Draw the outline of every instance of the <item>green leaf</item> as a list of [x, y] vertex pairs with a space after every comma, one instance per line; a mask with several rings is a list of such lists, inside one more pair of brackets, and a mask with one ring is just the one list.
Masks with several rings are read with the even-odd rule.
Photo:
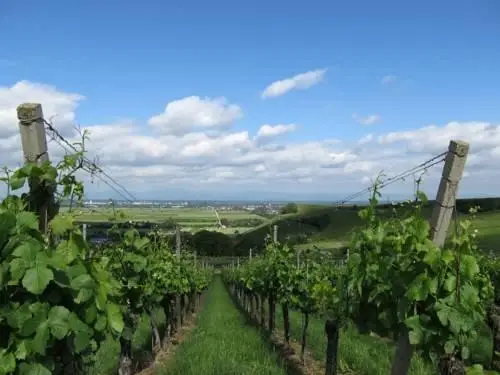
[[16, 190], [20, 189], [24, 186], [26, 182], [26, 178], [25, 177], [21, 177], [11, 176], [9, 180], [9, 183], [11, 190]]
[[43, 293], [47, 286], [54, 277], [53, 271], [44, 266], [37, 265], [36, 267], [27, 270], [22, 281], [22, 285], [30, 292], [36, 295]]
[[98, 314], [97, 308], [95, 304], [91, 304], [87, 306], [85, 310], [85, 316], [84, 314], [85, 323], [90, 324], [97, 318], [97, 312]]
[[30, 310], [30, 306], [28, 302], [15, 309], [14, 310], [12, 306], [7, 316], [7, 322], [10, 327], [19, 329], [23, 327], [28, 320], [32, 318], [32, 313]]
[[417, 331], [411, 330], [409, 333], [409, 340], [411, 345], [416, 345], [420, 344], [423, 338], [423, 334], [422, 331]]
[[466, 370], [466, 375], [485, 375], [483, 366], [479, 364], [475, 364]]
[[460, 259], [461, 267], [465, 273], [468, 278], [473, 278], [478, 272], [479, 274], [479, 267], [476, 260], [474, 256], [470, 255], [462, 255]]
[[81, 251], [77, 244], [76, 244], [74, 240], [70, 239], [71, 240], [64, 240], [59, 243], [55, 251], [55, 255], [62, 257], [67, 265], [71, 263], [77, 258]]
[[36, 363], [30, 364], [24, 363], [19, 367], [21, 368], [20, 373], [20, 375], [52, 375], [52, 372], [44, 366], [42, 364]]
[[118, 333], [122, 332], [124, 328], [124, 324], [123, 317], [119, 308], [117, 305], [108, 302], [107, 307], [107, 312], [106, 310], [108, 323], [111, 328]]
[[461, 352], [461, 357], [463, 360], [467, 360], [469, 358], [470, 354], [469, 348], [465, 346], [463, 346]]
[[94, 287], [95, 284], [94, 281], [89, 274], [83, 274], [71, 280], [71, 287], [76, 290], [78, 290], [82, 288], [86, 288], [90, 289]]
[[50, 227], [54, 235], [62, 235], [66, 233], [68, 231], [74, 228], [73, 220], [72, 216], [58, 215], [53, 218], [49, 224]]
[[17, 281], [19, 281], [25, 274], [26, 270], [29, 266], [29, 265], [24, 259], [20, 258], [14, 258], [10, 263], [10, 272], [12, 280]]
[[47, 344], [50, 337], [49, 326], [48, 322], [46, 321], [40, 324], [36, 330], [35, 338], [31, 342], [31, 348], [36, 352], [44, 356], [46, 350]]
[[91, 340], [91, 336], [89, 332], [85, 331], [78, 331], [74, 333], [74, 340], [75, 350], [78, 354], [79, 353], [88, 347], [89, 347]]
[[7, 349], [1, 349], [0, 352], [0, 375], [13, 373], [15, 371], [16, 367], [16, 361], [14, 355], [11, 353], [7, 352]]
[[106, 322], [107, 324], [106, 317], [102, 315], [100, 316], [99, 316], [94, 326], [94, 328], [98, 331], [103, 331], [106, 327]]
[[52, 335], [59, 339], [63, 339], [67, 335], [69, 328], [68, 319], [69, 321], [70, 312], [68, 309], [62, 306], [53, 306], [49, 312], [48, 316], [48, 320], [50, 328]]
[[449, 275], [446, 279], [444, 283], [444, 289], [449, 292], [453, 291], [456, 287], [456, 280], [457, 280], [455, 275]]
[[455, 260], [455, 256], [453, 252], [449, 250], [444, 250], [442, 253], [442, 259], [447, 265], [451, 263], [451, 262]]
[[17, 346], [15, 357], [20, 360], [24, 360], [27, 356], [29, 353], [29, 351], [27, 347], [27, 342], [24, 340], [22, 340]]
[[78, 291], [78, 294], [75, 300], [75, 302], [79, 304], [83, 303], [87, 301], [94, 295], [94, 291], [91, 289], [83, 288]]
[[448, 354], [450, 354], [454, 352], [456, 345], [455, 341], [451, 340], [449, 340], [445, 343], [444, 348], [445, 352]]
[[43, 249], [41, 244], [34, 240], [29, 240], [24, 242], [13, 250], [12, 256], [24, 259], [27, 263], [31, 265], [36, 259], [37, 254]]
[[18, 226], [26, 228], [31, 229], [37, 230], [39, 228], [39, 224], [37, 216], [32, 212], [27, 211], [23, 211], [21, 212], [20, 212], [16, 215], [17, 221]]

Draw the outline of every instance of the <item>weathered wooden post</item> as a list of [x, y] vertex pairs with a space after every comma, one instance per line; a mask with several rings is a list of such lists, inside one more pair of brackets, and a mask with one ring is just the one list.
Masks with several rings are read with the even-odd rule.
[[[435, 245], [440, 247], [444, 245], [455, 206], [459, 183], [463, 175], [465, 165], [469, 149], [469, 144], [465, 142], [452, 140], [449, 144], [448, 152], [446, 156], [445, 162], [435, 204], [430, 222], [431, 229], [430, 236]], [[399, 335], [395, 354], [392, 364], [391, 375], [406, 375], [408, 373], [413, 352], [413, 348], [410, 343], [408, 330], [404, 327]]]

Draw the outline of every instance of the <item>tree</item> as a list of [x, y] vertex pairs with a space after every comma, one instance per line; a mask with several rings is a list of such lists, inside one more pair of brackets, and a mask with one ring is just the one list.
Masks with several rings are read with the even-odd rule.
[[296, 203], [287, 203], [281, 210], [281, 214], [288, 214], [297, 213], [298, 211], [298, 207]]
[[232, 241], [230, 237], [220, 232], [203, 230], [194, 234], [193, 239], [193, 244], [197, 251], [199, 255], [208, 256], [225, 256], [232, 255], [233, 247]]

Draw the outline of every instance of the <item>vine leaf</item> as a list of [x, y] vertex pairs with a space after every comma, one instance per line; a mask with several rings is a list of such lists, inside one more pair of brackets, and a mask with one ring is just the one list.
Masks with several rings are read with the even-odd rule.
[[124, 328], [124, 324], [123, 317], [118, 306], [114, 304], [110, 303], [108, 303], [107, 308], [107, 313], [108, 323], [112, 329], [118, 333], [122, 332]]
[[37, 327], [35, 336], [31, 343], [31, 348], [36, 352], [44, 356], [48, 341], [50, 337], [49, 325], [48, 321], [43, 322]]
[[22, 281], [22, 285], [30, 292], [36, 295], [42, 294], [51, 280], [53, 280], [54, 276], [53, 271], [43, 265], [36, 265], [36, 266], [27, 270]]
[[24, 186], [26, 182], [26, 178], [24, 177], [20, 177], [12, 176], [9, 181], [10, 187], [12, 190], [16, 190], [20, 189]]
[[70, 314], [70, 311], [66, 308], [62, 306], [53, 306], [49, 312], [48, 319], [50, 330], [53, 336], [60, 340], [64, 338], [67, 334], [69, 330], [69, 324], [68, 322]]
[[16, 366], [16, 361], [14, 356], [12, 353], [8, 353], [6, 349], [2, 349], [1, 351], [0, 349], [0, 373], [1, 375], [8, 374], [15, 371]]
[[49, 225], [50, 225], [52, 232], [56, 235], [61, 235], [74, 228], [73, 219], [71, 216], [60, 215], [56, 215], [51, 221]]
[[52, 375], [51, 371], [41, 364], [37, 363], [33, 364], [29, 364], [23, 363], [20, 367], [20, 374], [25, 375]]

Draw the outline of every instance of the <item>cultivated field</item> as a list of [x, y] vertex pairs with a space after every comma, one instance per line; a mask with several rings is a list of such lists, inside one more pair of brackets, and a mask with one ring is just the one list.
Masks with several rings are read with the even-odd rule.
[[[247, 211], [218, 211], [220, 219], [227, 224], [225, 228], [217, 228], [217, 219], [213, 210], [198, 208], [158, 208], [132, 207], [118, 208], [114, 210], [111, 208], [100, 208], [87, 207], [83, 208], [74, 208], [72, 211], [78, 221], [91, 223], [106, 222], [116, 215], [119, 221], [140, 221], [159, 222], [172, 221], [182, 226], [183, 230], [195, 232], [202, 229], [213, 230], [219, 230], [226, 234], [241, 233], [249, 230], [260, 224], [267, 222], [266, 218]], [[62, 207], [61, 211], [67, 211], [69, 207]]]

